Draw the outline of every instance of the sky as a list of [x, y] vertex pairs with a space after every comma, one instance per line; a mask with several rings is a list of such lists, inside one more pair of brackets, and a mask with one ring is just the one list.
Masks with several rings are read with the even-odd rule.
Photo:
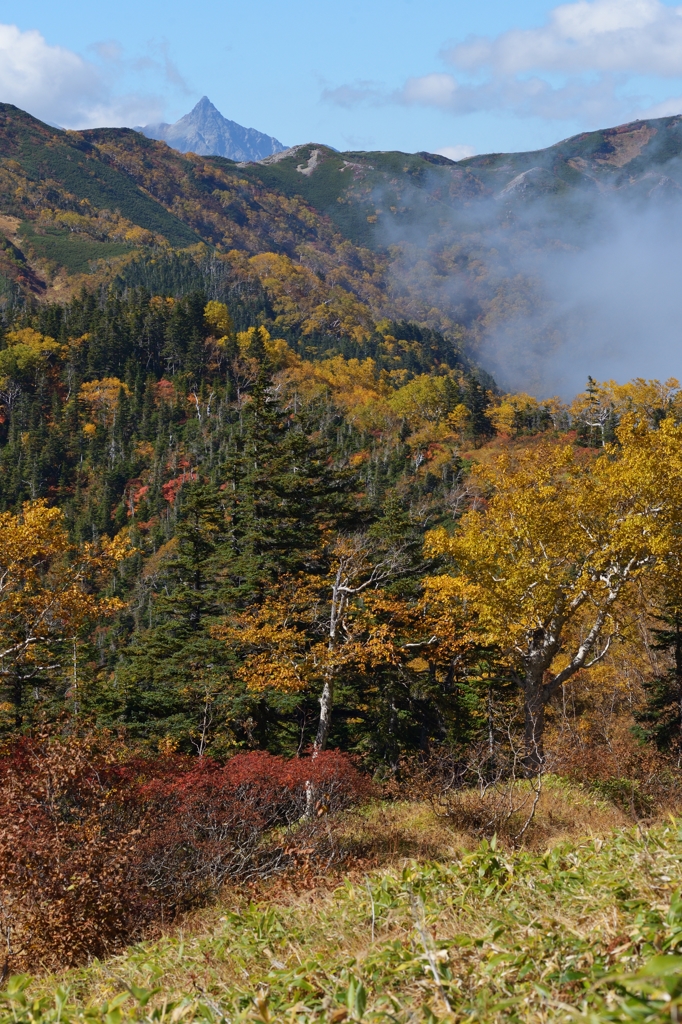
[[191, 5], [177, 0], [116, 0], [115, 4], [78, 0], [4, 0], [0, 8], [0, 100], [13, 103], [51, 123], [71, 128], [134, 125], [177, 120], [206, 94], [226, 117], [274, 136], [287, 146], [315, 140], [342, 149], [432, 151], [457, 159], [475, 153], [539, 149], [576, 133], [644, 117], [682, 113], [682, 7], [653, 0], [578, 0], [558, 5], [544, 0], [325, 0], [198, 0]]

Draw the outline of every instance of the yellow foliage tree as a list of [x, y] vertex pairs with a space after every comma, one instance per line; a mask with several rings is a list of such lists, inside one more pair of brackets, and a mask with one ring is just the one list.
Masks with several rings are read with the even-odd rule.
[[313, 309], [302, 325], [304, 334], [327, 333], [336, 336], [346, 336], [361, 344], [367, 340], [374, 330], [374, 324], [369, 308], [350, 293], [339, 287], [334, 287], [327, 298]]
[[522, 422], [527, 419], [537, 419], [544, 414], [553, 418], [552, 413], [556, 414], [559, 399], [553, 399], [542, 403], [532, 396], [524, 393], [504, 395], [498, 405], [488, 411], [488, 415], [498, 433], [512, 436], [520, 431]]
[[270, 295], [276, 314], [276, 326], [283, 328], [289, 328], [299, 324], [308, 312], [325, 299], [325, 290], [319, 277], [308, 268], [292, 261], [288, 256], [272, 253], [262, 253], [248, 259], [249, 265], [256, 273], [261, 283]]
[[491, 496], [486, 509], [468, 512], [454, 536], [439, 528], [427, 536], [427, 553], [452, 558], [459, 572], [430, 579], [427, 587], [456, 601], [467, 601], [488, 641], [501, 649], [524, 694], [526, 758], [531, 769], [541, 765], [545, 707], [558, 690], [577, 673], [601, 662], [619, 631], [619, 609], [638, 598], [637, 584], [643, 577], [666, 573], [672, 554], [679, 550], [682, 521], [682, 428], [669, 419], [657, 431], [627, 418], [618, 431], [618, 445], [607, 446], [602, 457], [581, 462], [570, 447], [547, 445], [500, 458], [494, 468], [478, 471]]
[[262, 604], [214, 628], [213, 634], [240, 652], [244, 660], [239, 674], [251, 692], [272, 688], [286, 693], [314, 689], [319, 693], [320, 715], [314, 746], [316, 751], [325, 749], [330, 732], [338, 677], [345, 669], [363, 673], [382, 667], [415, 667], [423, 660], [422, 670], [444, 667], [446, 676], [475, 641], [461, 613], [439, 595], [431, 592], [424, 600], [411, 602], [386, 590], [389, 583], [407, 569], [403, 550], [398, 546], [379, 553], [365, 536], [337, 537], [328, 571], [282, 579]]
[[24, 328], [14, 331], [8, 332], [5, 338], [6, 348], [0, 352], [0, 376], [6, 376], [12, 378], [20, 377], [27, 373], [34, 373], [47, 365], [50, 358], [60, 356], [63, 347], [51, 337], [43, 335], [31, 328]]
[[83, 383], [80, 389], [79, 396], [83, 403], [89, 406], [92, 415], [106, 427], [110, 426], [113, 422], [121, 392], [130, 398], [131, 392], [127, 384], [115, 377], [108, 377], [103, 379]]
[[71, 652], [64, 644], [74, 638], [87, 619], [109, 614], [121, 606], [118, 600], [97, 597], [97, 591], [117, 564], [130, 553], [127, 540], [123, 535], [112, 541], [104, 540], [99, 550], [91, 544], [79, 549], [69, 541], [62, 512], [40, 500], [25, 503], [20, 514], [0, 513], [0, 679], [13, 712], [16, 727], [21, 726], [24, 692], [27, 685], [34, 685], [46, 673], [54, 673]]
[[246, 330], [237, 334], [237, 343], [240, 354], [247, 359], [253, 351], [261, 347], [272, 370], [277, 371], [284, 368], [297, 366], [301, 364], [301, 359], [290, 347], [284, 339], [273, 339], [265, 327], [256, 327], [252, 326]]
[[663, 382], [653, 379], [636, 378], [622, 385], [614, 381], [597, 382], [589, 378], [587, 390], [576, 397], [571, 406], [571, 414], [574, 420], [583, 423], [590, 428], [595, 440], [595, 446], [599, 447], [603, 443], [605, 426], [609, 419], [632, 415], [637, 422], [643, 422], [654, 428], [664, 418], [682, 419], [682, 392], [677, 378], [670, 378]]
[[204, 310], [204, 318], [207, 325], [212, 331], [217, 339], [221, 339], [232, 335], [234, 331], [234, 327], [232, 319], [227, 306], [223, 303], [212, 300], [207, 303]]
[[337, 406], [343, 409], [349, 420], [370, 428], [378, 424], [393, 421], [399, 425], [399, 418], [384, 401], [390, 392], [389, 384], [377, 374], [376, 362], [370, 358], [361, 361], [355, 358], [345, 359], [340, 355], [314, 363], [300, 360], [284, 370], [282, 381], [289, 393], [293, 393], [307, 401], [314, 401], [327, 394]]
[[394, 411], [410, 421], [419, 419], [428, 421], [439, 422], [448, 414], [448, 396], [446, 382], [448, 378], [423, 373], [393, 393], [389, 400], [389, 404]]

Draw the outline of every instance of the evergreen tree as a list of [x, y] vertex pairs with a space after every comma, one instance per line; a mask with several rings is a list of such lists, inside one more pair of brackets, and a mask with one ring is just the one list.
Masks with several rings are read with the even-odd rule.
[[646, 706], [637, 716], [647, 735], [652, 738], [660, 750], [675, 750], [678, 755], [682, 754], [682, 610], [676, 607], [670, 607], [659, 618], [664, 627], [652, 630], [656, 640], [654, 649], [667, 655], [670, 665], [667, 671], [645, 684], [647, 695]]
[[230, 524], [230, 558], [222, 573], [224, 581], [223, 600], [241, 605], [259, 599], [271, 581], [284, 573], [292, 573], [316, 560], [319, 547], [325, 543], [325, 532], [353, 519], [353, 503], [349, 497], [349, 486], [355, 474], [333, 466], [333, 452], [323, 439], [313, 440], [301, 420], [285, 413], [273, 392], [267, 372], [263, 368], [243, 414], [240, 432], [233, 436], [225, 473], [225, 494]]
[[141, 735], [168, 735], [185, 748], [205, 730], [207, 717], [211, 718], [211, 735], [220, 731], [220, 718], [225, 719], [225, 706], [229, 701], [229, 652], [211, 637], [210, 628], [219, 610], [216, 592], [216, 564], [225, 529], [225, 518], [220, 494], [212, 485], [187, 484], [180, 493], [181, 505], [174, 539], [167, 545], [168, 553], [161, 559], [156, 580], [148, 589], [145, 625], [135, 634], [116, 671], [115, 686], [99, 693], [99, 699], [107, 718], [119, 720]]
[[462, 401], [470, 413], [470, 433], [473, 438], [483, 438], [493, 436], [495, 432], [493, 425], [486, 412], [490, 402], [488, 395], [477, 376], [471, 374], [466, 379], [466, 383]]

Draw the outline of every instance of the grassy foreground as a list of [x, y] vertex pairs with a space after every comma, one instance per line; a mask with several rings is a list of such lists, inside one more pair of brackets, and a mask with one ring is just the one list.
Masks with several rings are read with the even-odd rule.
[[545, 852], [503, 850], [494, 840], [435, 861], [402, 861], [368, 874], [357, 873], [334, 890], [314, 889], [296, 893], [274, 890], [268, 902], [250, 902], [248, 895], [229, 891], [221, 906], [203, 912], [169, 935], [133, 946], [122, 955], [55, 978], [12, 978], [0, 999], [0, 1020], [46, 1022], [195, 1021], [326, 1022], [471, 1020], [484, 1022], [569, 1020], [614, 1021], [677, 1020], [682, 1011], [682, 935], [682, 834], [679, 821], [646, 828], [616, 828], [605, 838], [562, 841]]

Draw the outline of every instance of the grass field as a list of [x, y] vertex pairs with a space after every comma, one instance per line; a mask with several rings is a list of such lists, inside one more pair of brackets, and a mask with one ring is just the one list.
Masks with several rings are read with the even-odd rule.
[[[11, 979], [0, 1016], [3, 1021], [195, 1021], [328, 1022], [464, 1020], [486, 1022], [676, 1020], [682, 1006], [682, 938], [682, 832], [674, 819], [648, 827], [613, 825], [619, 812], [588, 796], [563, 792], [555, 800], [564, 809], [574, 806], [580, 827], [589, 816], [595, 826], [590, 838], [558, 840], [561, 828], [547, 849], [505, 850], [492, 839], [467, 849], [468, 838], [435, 820], [428, 808], [403, 805], [374, 808], [348, 819], [347, 828], [363, 838], [376, 829], [396, 850], [384, 849], [385, 865], [369, 870], [357, 867], [335, 887], [311, 880], [306, 887], [279, 882], [268, 891], [227, 890], [220, 905], [198, 913], [154, 940], [142, 942], [117, 957], [54, 977]], [[437, 859], [404, 859], [400, 847], [422, 854], [436, 852]], [[593, 834], [607, 825], [605, 836]]]

